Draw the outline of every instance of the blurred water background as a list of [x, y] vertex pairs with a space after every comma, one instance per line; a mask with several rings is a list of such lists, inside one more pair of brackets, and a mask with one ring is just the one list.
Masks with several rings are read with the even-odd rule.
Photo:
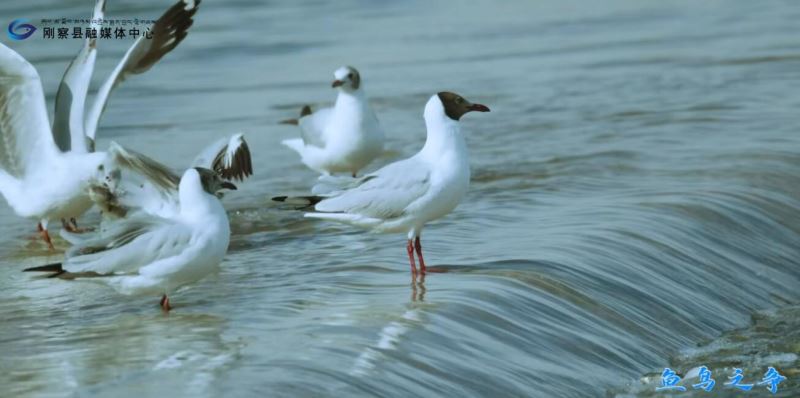
[[[800, 50], [797, 34], [800, 6], [793, 1], [463, 1], [204, 1], [188, 39], [149, 73], [129, 80], [113, 97], [99, 131], [98, 149], [114, 140], [182, 169], [203, 146], [220, 136], [243, 130], [253, 150], [255, 175], [225, 200], [235, 234], [220, 273], [172, 297], [175, 309], [166, 316], [157, 307], [158, 297], [123, 297], [100, 285], [40, 279], [19, 270], [61, 258], [33, 239], [36, 222], [15, 217], [6, 204], [0, 206], [0, 382], [4, 395], [18, 397], [107, 396], [532, 396], [537, 397], [652, 396], [667, 365], [687, 377], [696, 366], [708, 365], [717, 380], [714, 396], [768, 396], [764, 386], [738, 395], [723, 386], [734, 367], [744, 368], [747, 381], [757, 382], [770, 365], [788, 377], [777, 396], [800, 396], [798, 301], [800, 296]], [[298, 135], [297, 129], [276, 122], [295, 115], [302, 104], [325, 105], [334, 99], [331, 72], [344, 63], [359, 67], [370, 99], [388, 135], [390, 152], [372, 167], [415, 153], [425, 140], [422, 107], [432, 93], [449, 89], [492, 108], [491, 114], [467, 114], [462, 123], [471, 150], [472, 186], [460, 208], [425, 230], [426, 260], [450, 272], [430, 275], [422, 286], [412, 289], [402, 235], [377, 235], [308, 219], [272, 206], [270, 195], [305, 192], [316, 178], [280, 140]], [[82, 44], [80, 40], [44, 40], [39, 33], [23, 42], [2, 41], [29, 59], [40, 72], [50, 108], [63, 70]], [[0, 2], [1, 20], [90, 17], [92, 0]], [[109, 1], [106, 17], [156, 19], [171, 3], [165, 0]], [[101, 40], [94, 87], [98, 87], [133, 40]], [[94, 212], [80, 220], [87, 225], [99, 219]]]

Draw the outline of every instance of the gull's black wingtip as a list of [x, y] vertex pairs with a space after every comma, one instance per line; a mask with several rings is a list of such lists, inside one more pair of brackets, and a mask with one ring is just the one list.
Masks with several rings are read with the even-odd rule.
[[300, 204], [306, 206], [311, 206], [315, 205], [324, 199], [324, 197], [315, 195], [309, 196], [277, 196], [270, 199], [277, 202], [282, 202], [290, 204]]
[[24, 272], [63, 272], [62, 263], [53, 263], [50, 264], [34, 267], [27, 268], [22, 271]]
[[59, 277], [67, 272], [62, 268], [62, 263], [53, 263], [50, 264], [34, 267], [27, 268], [22, 271], [25, 272], [52, 272], [52, 274], [47, 276], [47, 278], [52, 278]]
[[306, 211], [313, 210], [314, 206], [318, 203], [324, 199], [324, 197], [318, 196], [277, 196], [272, 198], [273, 201], [278, 202], [284, 203], [287, 205], [293, 206], [294, 210], [301, 210]]

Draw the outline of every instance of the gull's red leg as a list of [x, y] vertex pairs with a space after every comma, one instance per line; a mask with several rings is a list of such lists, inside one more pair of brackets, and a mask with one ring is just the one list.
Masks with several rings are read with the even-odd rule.
[[426, 266], [423, 258], [421, 242], [421, 239], [418, 235], [415, 240], [415, 247], [417, 255], [419, 260], [420, 266], [420, 272], [423, 276], [426, 272]]
[[412, 276], [415, 280], [417, 272], [414, 257], [414, 247], [413, 243], [411, 239], [409, 239], [407, 245], [407, 251], [410, 263], [412, 275]]
[[49, 249], [51, 250], [55, 250], [55, 248], [52, 242], [48, 231], [47, 230], [43, 230], [43, 238], [47, 244]]
[[41, 222], [37, 223], [37, 232], [32, 238], [34, 241], [42, 238], [44, 229]]
[[69, 224], [72, 228], [72, 232], [79, 233], [84, 233], [93, 230], [93, 229], [88, 227], [86, 228], [81, 228], [78, 226], [76, 218], [72, 217], [74, 218], [70, 218]]
[[171, 306], [170, 306], [168, 297], [165, 293], [161, 298], [160, 305], [165, 312], [167, 312], [171, 310]]
[[37, 225], [37, 229], [41, 236], [43, 240], [47, 243], [48, 247], [51, 251], [55, 249], [48, 232], [42, 225], [41, 222]]

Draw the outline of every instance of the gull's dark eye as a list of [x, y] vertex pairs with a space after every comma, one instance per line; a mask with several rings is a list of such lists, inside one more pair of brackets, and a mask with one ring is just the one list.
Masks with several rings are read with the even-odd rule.
[[353, 73], [350, 73], [346, 76], [351, 79], [353, 78]]
[[102, 164], [98, 166], [98, 170], [102, 171], [103, 169], [104, 171], [104, 167]]

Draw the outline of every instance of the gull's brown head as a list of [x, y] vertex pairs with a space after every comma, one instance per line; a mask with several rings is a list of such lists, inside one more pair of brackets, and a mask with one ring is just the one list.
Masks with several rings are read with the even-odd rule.
[[438, 96], [444, 108], [444, 112], [449, 118], [457, 121], [465, 114], [472, 111], [485, 112], [489, 112], [490, 110], [487, 106], [480, 104], [472, 103], [456, 93], [450, 92], [438, 92]]
[[206, 168], [197, 167], [194, 169], [198, 172], [203, 189], [208, 193], [216, 196], [218, 192], [224, 189], [235, 190], [238, 188], [232, 183], [223, 179], [217, 172]]

